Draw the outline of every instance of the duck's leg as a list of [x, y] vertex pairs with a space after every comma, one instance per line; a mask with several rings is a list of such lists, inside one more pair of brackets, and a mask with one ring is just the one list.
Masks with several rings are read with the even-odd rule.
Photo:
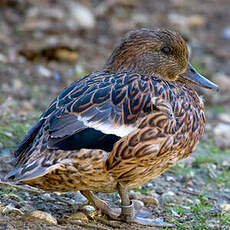
[[121, 200], [121, 212], [120, 216], [121, 220], [125, 221], [126, 222], [137, 223], [143, 225], [161, 226], [166, 227], [175, 227], [173, 226], [175, 225], [164, 222], [161, 218], [156, 219], [142, 218], [141, 218], [137, 216], [138, 214], [134, 212], [134, 206], [132, 202], [130, 202], [130, 201], [127, 188], [126, 186], [121, 184], [122, 183], [118, 183], [117, 188], [118, 188], [118, 192], [120, 196]]
[[107, 203], [96, 196], [90, 191], [86, 190], [87, 191], [80, 191], [92, 204], [95, 208], [96, 209], [103, 213], [107, 215], [111, 218], [117, 220], [119, 220], [119, 213], [112, 209], [112, 207], [111, 209]]

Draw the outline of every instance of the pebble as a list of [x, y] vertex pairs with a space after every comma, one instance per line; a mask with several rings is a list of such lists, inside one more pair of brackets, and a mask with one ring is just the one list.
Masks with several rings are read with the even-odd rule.
[[176, 25], [182, 28], [186, 28], [186, 29], [190, 27], [202, 27], [206, 24], [206, 20], [204, 16], [200, 15], [195, 15], [187, 16], [175, 13], [170, 13], [168, 16], [168, 18], [171, 23]]
[[180, 216], [176, 211], [172, 210], [171, 211], [173, 216], [177, 217], [181, 217]]
[[163, 201], [164, 202], [171, 201], [175, 199], [175, 193], [171, 191], [168, 191], [164, 193], [161, 195], [161, 197]]
[[48, 78], [50, 78], [52, 76], [52, 72], [48, 69], [45, 67], [41, 65], [38, 65], [37, 69], [39, 74], [43, 77]]
[[193, 204], [194, 202], [194, 201], [188, 198], [186, 198], [185, 201], [190, 204]]
[[78, 220], [87, 221], [88, 219], [88, 217], [82, 212], [78, 212], [73, 214], [69, 217], [69, 219], [74, 220]]
[[166, 176], [166, 181], [169, 182], [176, 182], [175, 178], [171, 176]]
[[93, 206], [89, 205], [86, 205], [82, 207], [82, 211], [84, 211], [88, 213], [95, 212], [96, 210]]
[[218, 138], [225, 138], [229, 140], [230, 140], [230, 134], [229, 129], [230, 131], [230, 125], [222, 123], [219, 123], [214, 129], [213, 131], [215, 136]]
[[50, 214], [46, 212], [38, 210], [33, 210], [35, 211], [28, 212], [28, 213], [24, 215], [24, 218], [39, 220], [40, 220], [48, 224], [57, 225], [57, 221], [56, 218], [55, 218]]
[[160, 194], [160, 195], [164, 193], [164, 189], [160, 187], [157, 187], [155, 191], [156, 191], [156, 193]]
[[228, 39], [230, 40], [230, 26], [225, 27], [222, 31], [222, 33], [221, 33], [223, 38]]
[[224, 203], [220, 205], [222, 210], [222, 211], [226, 212], [230, 211], [230, 204]]
[[77, 202], [82, 203], [88, 201], [86, 197], [85, 197], [78, 191], [74, 196], [74, 198]]
[[158, 199], [152, 196], [143, 196], [141, 199], [144, 203], [146, 206], [154, 206], [159, 205], [159, 203]]
[[187, 181], [189, 182], [186, 182], [185, 186], [186, 184], [186, 187], [193, 187], [193, 182], [191, 181]]
[[134, 199], [133, 201], [132, 199], [133, 204], [135, 209], [138, 210], [142, 209], [144, 207], [144, 203], [142, 201]]
[[2, 213], [5, 213], [3, 214], [7, 213], [16, 212], [22, 215], [24, 214], [20, 209], [16, 208], [15, 207], [11, 202], [10, 204], [9, 204], [6, 206], [5, 207], [2, 211]]
[[148, 189], [153, 189], [153, 187], [154, 187], [152, 183], [147, 183], [146, 186]]
[[187, 175], [185, 175], [181, 178], [181, 182], [184, 183], [189, 182], [191, 179], [192, 181], [192, 179], [191, 175], [185, 174]]
[[194, 202], [194, 204], [199, 205], [201, 203], [200, 199], [195, 199]]
[[40, 196], [43, 200], [47, 201], [52, 200], [54, 200], [50, 195], [49, 193], [42, 193], [44, 194], [40, 194]]
[[220, 72], [219, 72], [215, 74], [212, 79], [219, 87], [222, 90], [220, 91], [225, 91], [229, 92], [230, 84], [230, 76], [225, 74], [226, 73]]
[[74, 3], [73, 1], [71, 5], [70, 3], [70, 14], [73, 24], [74, 27], [74, 23], [76, 27], [80, 26], [78, 27], [85, 29], [90, 29], [94, 28], [95, 24], [95, 19], [93, 13], [89, 10], [91, 9], [87, 8], [81, 4], [79, 3]]
[[137, 191], [130, 190], [129, 193], [129, 197], [130, 199], [134, 199], [141, 200], [143, 196], [139, 191], [135, 192]]
[[5, 208], [5, 207], [0, 201], [0, 214]]

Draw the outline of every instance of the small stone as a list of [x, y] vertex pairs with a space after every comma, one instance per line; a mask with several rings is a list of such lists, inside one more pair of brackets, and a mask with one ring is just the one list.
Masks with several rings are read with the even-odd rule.
[[188, 23], [190, 27], [202, 27], [206, 24], [206, 20], [204, 16], [200, 15], [193, 15], [189, 17], [188, 18]]
[[141, 200], [143, 196], [138, 190], [137, 192], [132, 190], [130, 191], [129, 192], [129, 197], [130, 199], [134, 199]]
[[41, 65], [40, 64], [37, 68], [38, 72], [42, 77], [49, 78], [52, 76], [52, 72], [48, 69], [45, 67]]
[[212, 79], [220, 88], [223, 91], [227, 91], [228, 93], [230, 86], [230, 76], [225, 74], [226, 73], [221, 72], [217, 72], [219, 73], [216, 73]]
[[171, 211], [173, 216], [177, 217], [181, 217], [180, 216], [176, 211], [172, 210]]
[[193, 204], [194, 202], [194, 201], [188, 198], [186, 198], [185, 201], [190, 204]]
[[138, 210], [142, 209], [144, 207], [144, 203], [142, 201], [138, 200], [134, 199], [136, 200], [132, 200], [133, 204], [135, 209]]
[[74, 198], [78, 203], [82, 203], [88, 201], [86, 197], [84, 196], [78, 191], [75, 195]]
[[84, 207], [83, 205], [82, 211], [84, 211], [88, 213], [95, 212], [96, 210], [93, 206], [89, 205], [85, 205]]
[[190, 27], [202, 27], [206, 24], [206, 20], [204, 16], [200, 15], [195, 15], [187, 16], [175, 13], [170, 13], [168, 16], [168, 18], [171, 23], [176, 25], [184, 29]]
[[68, 218], [72, 220], [77, 220], [88, 221], [88, 217], [82, 212], [78, 212], [73, 214]]
[[153, 187], [154, 187], [152, 183], [147, 183], [146, 185], [148, 189], [153, 189]]
[[224, 203], [220, 205], [222, 206], [221, 207], [222, 211], [226, 212], [230, 211], [230, 204]]
[[192, 179], [191, 175], [185, 174], [187, 175], [185, 175], [181, 178], [181, 182], [184, 183], [188, 182], [188, 181], [192, 180]]
[[13, 89], [17, 91], [17, 90], [21, 90], [23, 87], [24, 86], [21, 80], [16, 78], [16, 79], [13, 80]]
[[194, 202], [197, 206], [198, 205], [201, 203], [200, 199], [195, 199]]
[[169, 182], [176, 182], [175, 178], [171, 176], [166, 176], [166, 181]]
[[189, 186], [190, 188], [193, 187], [193, 182], [191, 181], [187, 181], [189, 182], [186, 182], [185, 186], [188, 188]]
[[222, 166], [226, 167], [230, 166], [230, 161], [228, 160], [223, 160], [222, 165]]
[[230, 134], [229, 129], [230, 131], [230, 125], [222, 123], [219, 124], [215, 127], [213, 131], [215, 136], [218, 137], [225, 138], [229, 138], [230, 140]]
[[230, 26], [228, 26], [224, 28], [222, 32], [222, 37], [226, 39], [229, 39], [230, 41]]
[[57, 225], [57, 222], [56, 218], [55, 218], [50, 214], [46, 212], [38, 210], [33, 210], [35, 211], [32, 211], [24, 215], [24, 218], [29, 219], [33, 219], [42, 221], [48, 224]]
[[143, 196], [141, 199], [144, 203], [146, 206], [154, 206], [159, 205], [159, 203], [158, 199], [154, 198], [156, 197], [150, 196]]
[[89, 10], [91, 9], [87, 8], [81, 4], [79, 3], [74, 3], [73, 1], [71, 5], [70, 3], [70, 13], [71, 19], [73, 23], [74, 24], [78, 27], [85, 29], [90, 29], [94, 28], [95, 24], [95, 19], [93, 13]]
[[20, 209], [16, 208], [15, 207], [11, 202], [10, 204], [9, 204], [6, 206], [5, 207], [2, 211], [2, 213], [5, 213], [3, 214], [8, 213], [15, 212], [20, 214], [23, 215], [24, 214]]
[[28, 111], [32, 111], [34, 108], [32, 104], [33, 103], [31, 103], [28, 101], [23, 101], [22, 104], [24, 110]]
[[222, 113], [218, 115], [218, 117], [221, 121], [225, 122], [230, 123], [230, 114], [226, 113]]
[[155, 191], [156, 191], [156, 193], [160, 194], [160, 195], [164, 193], [164, 189], [160, 187], [157, 187]]
[[175, 196], [175, 193], [171, 191], [168, 191], [164, 193], [161, 195], [163, 201], [165, 202], [174, 200]]
[[5, 208], [5, 207], [0, 201], [0, 214]]
[[53, 200], [54, 200], [50, 195], [49, 193], [44, 193], [40, 195], [41, 198], [46, 201]]

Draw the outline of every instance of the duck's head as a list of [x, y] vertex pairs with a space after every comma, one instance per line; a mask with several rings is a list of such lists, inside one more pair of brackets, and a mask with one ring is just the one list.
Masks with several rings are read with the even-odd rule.
[[188, 60], [189, 55], [187, 46], [184, 40], [179, 33], [163, 29], [138, 29], [140, 30], [132, 31], [126, 35], [115, 49], [107, 61], [104, 68], [110, 72], [118, 72], [125, 71], [134, 72], [147, 75], [158, 75], [166, 80], [175, 81], [181, 81], [188, 82], [208, 88], [213, 89], [218, 89], [218, 86], [202, 76], [192, 67]]

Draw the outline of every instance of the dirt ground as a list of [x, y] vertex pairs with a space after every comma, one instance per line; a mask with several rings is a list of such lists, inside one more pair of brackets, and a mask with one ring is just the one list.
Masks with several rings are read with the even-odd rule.
[[[125, 33], [136, 28], [149, 27], [165, 27], [179, 31], [188, 43], [191, 50], [191, 62], [203, 75], [212, 80], [220, 86], [220, 92], [213, 92], [202, 88], [197, 91], [205, 98], [207, 121], [206, 132], [195, 153], [188, 159], [179, 163], [155, 180], [133, 190], [130, 194], [141, 208], [150, 210], [155, 218], [162, 217], [168, 222], [176, 225], [175, 229], [230, 229], [230, 132], [230, 16], [230, 0], [168, 0], [162, 1], [140, 0], [84, 0], [80, 1], [68, 0], [0, 0], [0, 177], [4, 176], [12, 167], [9, 163], [14, 147], [33, 123], [61, 90], [75, 80], [90, 72], [100, 69], [116, 44]], [[97, 215], [83, 198], [73, 193], [61, 194], [34, 194], [14, 188], [10, 189], [4, 186], [0, 186], [0, 229], [115, 229], [148, 229], [144, 227], [108, 221], [106, 217]], [[112, 205], [118, 208], [119, 202], [117, 194], [97, 194]], [[40, 210], [45, 213], [46, 218], [31, 215], [31, 212]], [[146, 202], [146, 196], [150, 198], [150, 202]], [[51, 215], [48, 221], [47, 215]], [[74, 216], [78, 212], [78, 217]]]

